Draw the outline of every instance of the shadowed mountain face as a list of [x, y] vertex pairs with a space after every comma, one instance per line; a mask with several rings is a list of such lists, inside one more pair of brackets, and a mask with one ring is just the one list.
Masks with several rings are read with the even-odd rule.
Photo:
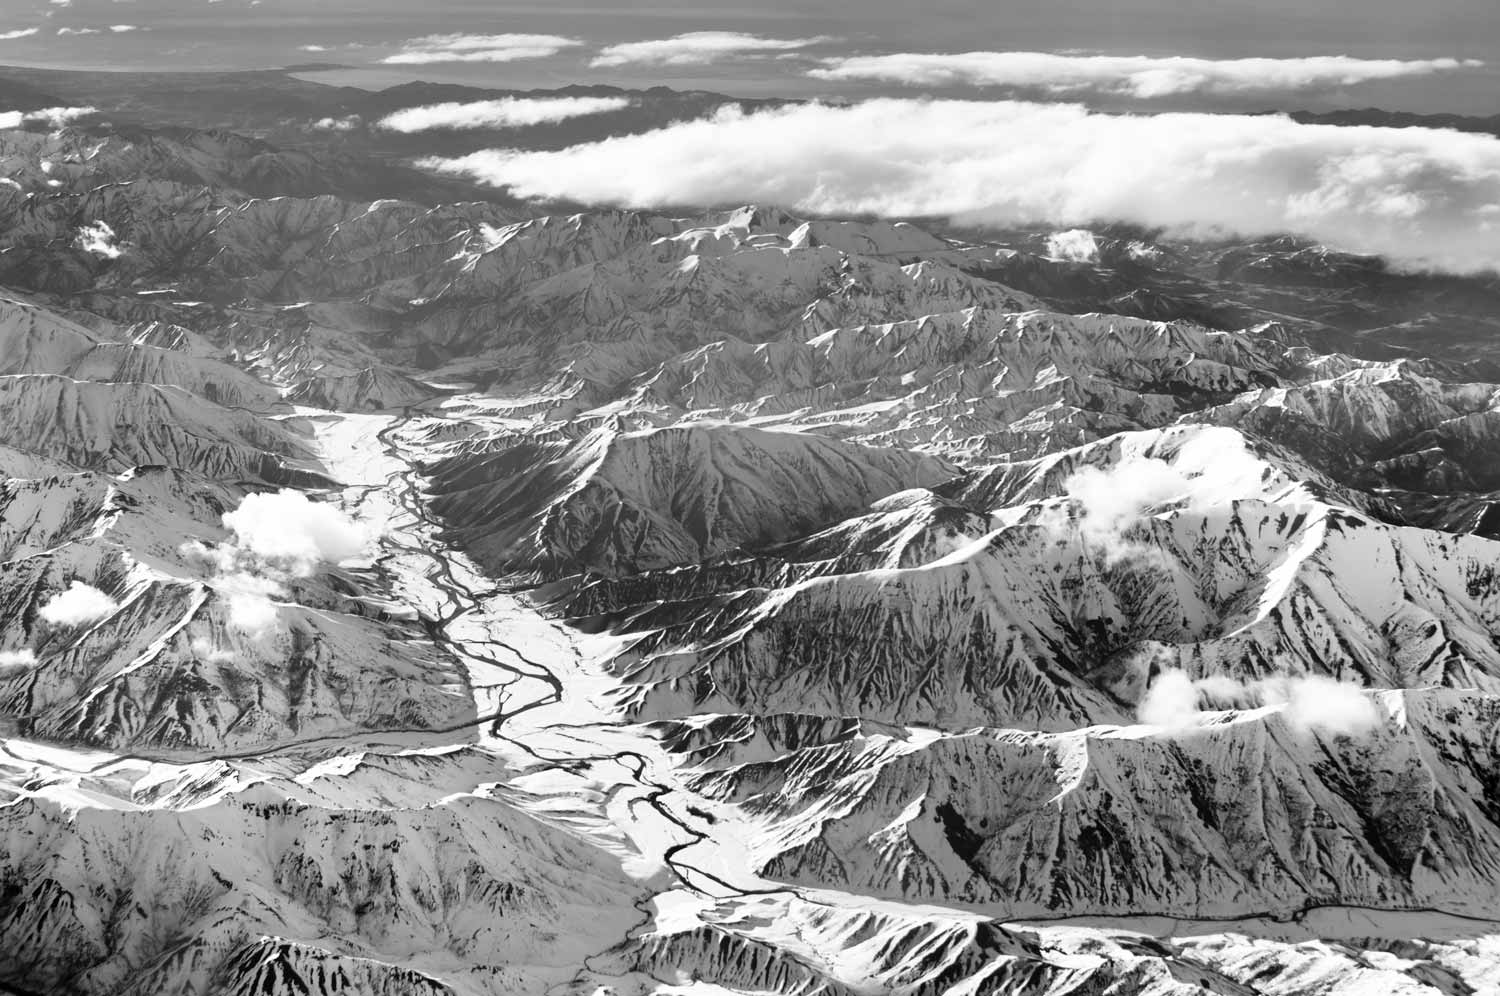
[[[1089, 251], [1058, 259], [1053, 231], [957, 232], [919, 223], [795, 217], [768, 205], [695, 213], [567, 212], [461, 195], [399, 162], [409, 136], [280, 141], [314, 115], [372, 115], [467, 94], [436, 87], [352, 94], [265, 73], [210, 80], [199, 112], [263, 101], [254, 136], [141, 123], [180, 104], [160, 76], [122, 79], [115, 123], [0, 132], [0, 725], [0, 990], [96, 994], [283, 993], [1114, 994], [1481, 993], [1497, 979], [1500, 786], [1500, 393], [1494, 281], [1392, 274], [1376, 261], [1293, 242], [1187, 243], [1118, 228], [1091, 233]], [[103, 100], [98, 74], [8, 73], [43, 107]], [[599, 135], [717, 106], [714, 94], [648, 92]]]

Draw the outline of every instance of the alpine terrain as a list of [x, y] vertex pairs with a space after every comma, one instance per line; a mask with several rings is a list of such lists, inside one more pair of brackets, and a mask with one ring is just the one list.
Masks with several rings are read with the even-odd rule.
[[1500, 287], [1493, 278], [1418, 276], [1293, 239], [1188, 242], [1121, 227], [1075, 232], [965, 230], [946, 224], [794, 216], [771, 205], [660, 213], [527, 204], [353, 149], [290, 148], [216, 129], [23, 122], [0, 138], [0, 993], [93, 996], [359, 994], [614, 996], [1127, 996], [1500, 993]]

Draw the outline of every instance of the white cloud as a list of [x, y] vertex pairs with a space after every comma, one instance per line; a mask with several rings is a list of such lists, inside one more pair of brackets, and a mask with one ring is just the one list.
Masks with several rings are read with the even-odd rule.
[[561, 121], [572, 118], [620, 110], [630, 106], [631, 100], [621, 97], [568, 97], [564, 98], [512, 98], [464, 103], [446, 103], [405, 109], [389, 115], [379, 123], [382, 128], [407, 133], [438, 129], [464, 129], [516, 127]]
[[1284, 716], [1297, 730], [1316, 730], [1344, 736], [1361, 736], [1380, 725], [1382, 715], [1374, 702], [1360, 686], [1319, 675], [1272, 678], [1243, 683], [1227, 676], [1213, 676], [1193, 682], [1182, 670], [1167, 668], [1158, 673], [1138, 706], [1136, 715], [1144, 723], [1168, 727], [1191, 726], [1201, 709], [1250, 709], [1268, 706], [1281, 706]]
[[224, 524], [233, 534], [233, 541], [211, 548], [192, 540], [180, 548], [183, 555], [206, 565], [211, 575], [207, 583], [226, 601], [229, 625], [259, 639], [276, 631], [280, 615], [273, 599], [287, 597], [285, 583], [295, 577], [310, 577], [321, 563], [337, 564], [366, 554], [375, 540], [374, 532], [330, 504], [313, 502], [300, 492], [285, 490], [279, 492], [247, 495], [236, 509], [223, 515]]
[[746, 33], [722, 31], [702, 31], [681, 34], [670, 38], [617, 44], [604, 47], [590, 63], [591, 67], [615, 67], [634, 64], [662, 66], [704, 65], [725, 57], [738, 57], [763, 53], [793, 51], [832, 40], [824, 37], [781, 39], [758, 36]]
[[1098, 247], [1096, 239], [1092, 232], [1084, 229], [1073, 229], [1054, 233], [1048, 237], [1046, 254], [1053, 258], [1078, 262], [1091, 262], [1098, 260]]
[[80, 227], [73, 243], [76, 248], [107, 259], [118, 259], [122, 254], [122, 250], [115, 245], [116, 235], [108, 224], [101, 220]]
[[1220, 114], [1108, 115], [1070, 104], [882, 99], [846, 106], [811, 103], [745, 113], [734, 107], [654, 131], [551, 151], [486, 150], [459, 159], [426, 161], [430, 168], [479, 178], [523, 196], [638, 207], [771, 203], [812, 214], [947, 218], [973, 226], [1039, 224], [1081, 227], [1110, 220], [1163, 228], [1175, 236], [1295, 234], [1342, 250], [1383, 255], [1400, 267], [1468, 273], [1500, 267], [1500, 138], [1452, 131], [1299, 124], [1285, 117]]
[[1192, 680], [1181, 669], [1165, 669], [1158, 673], [1137, 707], [1137, 717], [1143, 723], [1159, 726], [1173, 727], [1191, 724], [1198, 711], [1198, 693]]
[[56, 107], [39, 110], [0, 112], [0, 129], [18, 128], [28, 124], [44, 123], [54, 128], [60, 128], [75, 120], [97, 113], [97, 109], [93, 107]]
[[407, 40], [402, 50], [380, 61], [387, 64], [425, 64], [451, 62], [505, 62], [553, 56], [567, 48], [583, 45], [580, 40], [552, 35], [520, 34], [480, 35], [440, 34]]
[[39, 611], [40, 617], [49, 624], [60, 626], [80, 626], [96, 622], [107, 617], [118, 609], [118, 604], [110, 596], [96, 588], [75, 580], [66, 591], [54, 595]]
[[265, 638], [277, 629], [279, 617], [273, 598], [285, 596], [285, 589], [273, 579], [246, 573], [236, 573], [216, 579], [215, 587], [227, 598], [228, 620], [231, 626], [257, 639]]
[[355, 130], [360, 126], [362, 120], [359, 115], [350, 115], [343, 117], [327, 117], [319, 119], [311, 123], [310, 127], [316, 130], [343, 132]]
[[977, 51], [964, 53], [910, 53], [832, 58], [808, 74], [829, 81], [872, 80], [918, 86], [986, 85], [1039, 89], [1054, 93], [1094, 91], [1145, 99], [1187, 94], [1229, 95], [1339, 88], [1373, 80], [1426, 75], [1482, 66], [1482, 61], [1445, 58], [1419, 60], [1365, 59], [1337, 56], [1214, 60], [1199, 58]]
[[0, 651], [0, 678], [10, 677], [33, 669], [38, 661], [35, 654], [29, 647], [18, 650], [10, 651]]
[[13, 30], [8, 32], [0, 33], [0, 41], [14, 40], [35, 35], [38, 33], [39, 29], [35, 27], [30, 28]]
[[1073, 503], [1076, 517], [1068, 518], [1060, 510], [1039, 523], [1062, 534], [1076, 528], [1081, 539], [1111, 562], [1159, 559], [1156, 549], [1128, 537], [1128, 528], [1146, 516], [1169, 507], [1201, 512], [1241, 499], [1264, 496], [1266, 466], [1248, 452], [1240, 433], [1225, 427], [1204, 427], [1196, 430], [1169, 459], [1131, 454], [1105, 467], [1081, 467], [1064, 482], [1064, 491]]
[[300, 51], [314, 52], [315, 53], [329, 51], [326, 46], [314, 44], [307, 44], [299, 46]]
[[199, 637], [191, 640], [189, 647], [195, 657], [208, 663], [219, 664], [227, 663], [233, 660], [233, 655], [230, 651], [218, 648], [208, 639]]
[[[60, 36], [70, 36], [95, 35], [103, 33], [106, 29], [94, 27], [82, 27], [78, 28], [68, 27], [57, 28], [56, 34]], [[107, 31], [114, 33], [124, 33], [142, 30], [147, 30], [134, 25], [122, 24], [108, 25]]]
[[237, 551], [295, 576], [310, 576], [320, 563], [337, 564], [365, 554], [374, 540], [369, 530], [331, 504], [313, 502], [300, 492], [283, 490], [275, 493], [252, 494], [245, 497], [238, 508], [223, 515], [224, 524], [235, 534], [233, 546]]
[[1361, 735], [1378, 726], [1381, 718], [1374, 702], [1357, 686], [1322, 676], [1315, 675], [1285, 682], [1280, 689], [1269, 694], [1276, 697], [1285, 696], [1287, 717], [1296, 726], [1308, 729], [1317, 729], [1348, 736]]

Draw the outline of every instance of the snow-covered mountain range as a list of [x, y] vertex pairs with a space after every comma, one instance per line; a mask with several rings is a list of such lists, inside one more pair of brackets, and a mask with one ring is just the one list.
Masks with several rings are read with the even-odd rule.
[[1488, 282], [1423, 281], [1290, 241], [1206, 246], [1101, 230], [1087, 257], [1048, 255], [1048, 232], [963, 234], [912, 223], [797, 218], [766, 205], [680, 216], [609, 210], [554, 214], [504, 201], [442, 201], [415, 173], [212, 132], [68, 129], [0, 134], [0, 993], [110, 994], [783, 994], [787, 995], [1500, 993], [1500, 371], [1482, 337]]

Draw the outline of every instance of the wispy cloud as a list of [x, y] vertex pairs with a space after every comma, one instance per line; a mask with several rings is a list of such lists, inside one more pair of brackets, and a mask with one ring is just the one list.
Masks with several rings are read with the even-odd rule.
[[568, 119], [620, 110], [631, 106], [631, 100], [621, 97], [579, 97], [575, 98], [505, 98], [496, 100], [462, 103], [454, 102], [410, 108], [391, 114], [379, 122], [379, 127], [405, 133], [442, 129], [458, 130], [465, 129], [516, 127], [556, 122]]
[[824, 37], [780, 39], [726, 31], [703, 31], [681, 34], [670, 38], [617, 44], [604, 47], [589, 64], [594, 67], [616, 67], [630, 65], [679, 66], [708, 64], [723, 58], [798, 50], [832, 40]]
[[[368, 47], [365, 43], [351, 41], [333, 44], [310, 43], [298, 45], [298, 51], [313, 53], [326, 53], [336, 51], [354, 51], [364, 49]], [[409, 46], [415, 44], [415, 40], [405, 44]]]
[[1292, 92], [1343, 87], [1374, 80], [1427, 75], [1483, 66], [1482, 61], [1445, 58], [1419, 60], [1361, 59], [1342, 56], [1216, 60], [1197, 58], [975, 51], [964, 53], [909, 53], [831, 58], [808, 75], [829, 81], [882, 81], [914, 86], [980, 85], [1035, 89], [1056, 93], [1095, 91], [1147, 99], [1186, 94], [1229, 95], [1271, 92]]
[[874, 100], [848, 106], [805, 104], [746, 113], [727, 107], [706, 118], [555, 151], [488, 151], [427, 164], [442, 171], [470, 175], [523, 196], [641, 207], [763, 202], [814, 213], [947, 218], [974, 225], [1042, 224], [1086, 227], [1095, 222], [1119, 221], [1164, 228], [1179, 236], [1292, 233], [1342, 250], [1379, 254], [1404, 267], [1475, 273], [1500, 267], [1500, 138], [1432, 129], [1354, 128], [1299, 124], [1285, 117], [1214, 114], [1106, 115], [1075, 105], [972, 101]]
[[409, 40], [403, 44], [402, 50], [381, 60], [385, 64], [426, 64], [450, 62], [505, 62], [552, 56], [568, 48], [580, 46], [584, 43], [577, 39], [552, 35], [526, 34], [475, 35], [457, 34], [437, 34]]
[[[104, 33], [106, 29], [86, 26], [77, 28], [71, 27], [64, 27], [57, 29], [56, 34], [62, 36], [96, 35]], [[106, 27], [110, 33], [127, 33], [142, 30], [147, 30], [137, 26], [128, 24], [117, 24]]]
[[39, 29], [33, 26], [32, 28], [18, 29], [6, 32], [0, 33], [0, 41], [14, 40], [35, 35], [38, 33]]

